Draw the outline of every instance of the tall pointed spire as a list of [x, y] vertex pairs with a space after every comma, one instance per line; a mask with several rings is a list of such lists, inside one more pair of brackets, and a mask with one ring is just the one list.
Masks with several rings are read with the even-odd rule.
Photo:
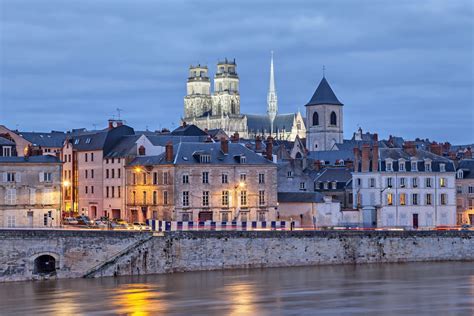
[[270, 135], [272, 135], [274, 131], [273, 125], [278, 109], [277, 100], [277, 96], [275, 88], [274, 72], [273, 59], [273, 51], [271, 51], [271, 56], [270, 75], [270, 79], [269, 90], [267, 96], [267, 113], [269, 117], [270, 121], [271, 128]]

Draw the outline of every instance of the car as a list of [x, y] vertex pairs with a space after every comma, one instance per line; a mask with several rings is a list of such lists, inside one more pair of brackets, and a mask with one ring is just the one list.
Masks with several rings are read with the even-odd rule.
[[112, 229], [123, 229], [130, 230], [134, 227], [125, 221], [121, 219], [116, 219], [111, 222]]
[[63, 224], [66, 225], [78, 225], [79, 222], [73, 217], [65, 217], [63, 220]]
[[144, 223], [138, 222], [134, 222], [133, 225], [133, 229], [138, 230], [144, 230], [149, 231], [150, 229], [150, 227]]
[[94, 225], [94, 221], [89, 218], [88, 216], [82, 215], [81, 216], [77, 216], [76, 219], [77, 220], [79, 225], [83, 225], [90, 226]]
[[95, 224], [96, 227], [97, 225], [97, 228], [103, 229], [107, 229], [109, 226], [109, 221], [104, 219], [105, 218], [102, 218], [94, 220]]

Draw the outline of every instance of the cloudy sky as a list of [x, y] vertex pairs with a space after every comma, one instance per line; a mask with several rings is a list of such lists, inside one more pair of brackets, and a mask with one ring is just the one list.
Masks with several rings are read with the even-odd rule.
[[391, 134], [410, 138], [421, 137], [457, 143], [474, 142], [474, 5], [472, 0], [324, 1], [225, 1], [89, 0], [76, 1], [0, 0], [0, 124], [23, 130], [45, 131], [79, 127], [94, 128], [105, 127], [106, 120], [116, 113], [115, 108], [123, 108], [122, 117], [135, 129], [176, 127], [183, 113], [183, 99], [188, 66], [195, 63], [207, 64], [213, 75], [218, 58], [236, 58], [241, 84], [241, 109], [243, 113], [265, 113], [270, 51], [275, 51], [275, 71], [280, 113], [305, 111], [304, 104], [309, 100], [322, 76], [322, 65], [326, 66], [326, 76], [337, 96], [344, 104], [344, 121], [345, 137], [350, 137], [358, 126], [386, 137]]

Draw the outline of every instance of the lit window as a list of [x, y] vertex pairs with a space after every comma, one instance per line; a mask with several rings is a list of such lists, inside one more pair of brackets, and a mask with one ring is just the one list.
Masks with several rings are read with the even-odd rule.
[[209, 172], [203, 172], [202, 175], [202, 183], [204, 184], [208, 184], [209, 182]]
[[221, 202], [222, 200], [222, 205], [224, 206], [228, 206], [229, 204], [229, 191], [222, 191]]
[[400, 196], [400, 205], [406, 205], [406, 195], [405, 193], [401, 193]]
[[440, 187], [446, 187], [446, 178], [440, 178], [439, 181]]
[[393, 205], [393, 194], [391, 193], [387, 193], [387, 205]]
[[240, 205], [242, 206], [246, 206], [247, 204], [247, 195], [246, 191], [241, 191], [240, 194]]
[[202, 201], [202, 205], [205, 206], [209, 206], [209, 191], [203, 191]]
[[259, 192], [259, 204], [260, 206], [265, 205], [265, 191], [261, 190]]

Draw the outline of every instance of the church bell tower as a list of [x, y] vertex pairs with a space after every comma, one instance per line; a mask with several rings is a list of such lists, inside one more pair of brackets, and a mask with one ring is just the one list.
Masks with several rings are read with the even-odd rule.
[[184, 114], [186, 119], [204, 116], [211, 111], [211, 106], [210, 83], [207, 66], [202, 66], [198, 64], [197, 66], [190, 66], [189, 73], [186, 86], [187, 94], [184, 99]]
[[239, 82], [239, 78], [236, 69], [236, 64], [235, 59], [230, 62], [227, 58], [223, 61], [219, 61], [217, 65], [217, 70], [214, 79], [214, 92], [212, 96], [212, 114], [224, 116], [240, 115], [240, 105]]
[[267, 96], [267, 112], [270, 122], [271, 132], [270, 130], [270, 135], [273, 135], [275, 131], [274, 130], [274, 121], [276, 117], [278, 109], [277, 98], [277, 96], [275, 88], [274, 71], [273, 60], [273, 50], [271, 53], [270, 76], [269, 90]]

